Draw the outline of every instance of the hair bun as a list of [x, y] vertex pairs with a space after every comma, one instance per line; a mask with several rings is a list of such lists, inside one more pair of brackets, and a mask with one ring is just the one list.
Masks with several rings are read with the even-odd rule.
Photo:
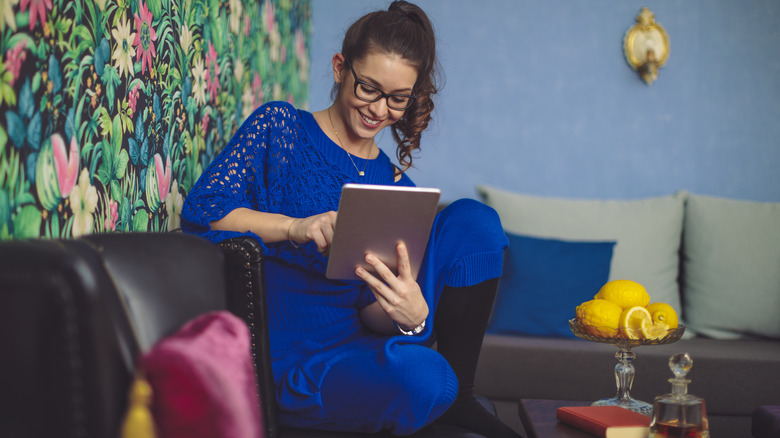
[[406, 1], [401, 0], [397, 0], [392, 2], [388, 8], [388, 12], [395, 13], [399, 14], [416, 22], [422, 23], [423, 21], [419, 14], [423, 11], [419, 7], [413, 4]]
[[395, 0], [390, 4], [388, 8], [388, 12], [395, 12], [404, 13], [406, 12], [405, 7], [411, 5], [407, 2], [402, 0]]

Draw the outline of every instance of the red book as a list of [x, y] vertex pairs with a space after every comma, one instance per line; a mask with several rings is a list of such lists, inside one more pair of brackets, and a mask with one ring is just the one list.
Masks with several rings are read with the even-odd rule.
[[556, 412], [556, 418], [561, 422], [603, 438], [647, 438], [649, 434], [649, 428], [652, 418], [618, 406], [581, 406], [579, 407], [559, 407]]

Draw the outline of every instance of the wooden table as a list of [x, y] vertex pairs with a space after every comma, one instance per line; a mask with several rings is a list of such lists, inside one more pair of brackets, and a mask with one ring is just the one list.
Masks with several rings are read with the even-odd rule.
[[558, 407], [569, 406], [586, 406], [591, 404], [591, 402], [579, 401], [555, 400], [533, 399], [521, 399], [519, 403], [519, 416], [523, 423], [529, 438], [593, 438], [593, 435], [587, 433], [557, 421], [556, 416], [556, 411]]

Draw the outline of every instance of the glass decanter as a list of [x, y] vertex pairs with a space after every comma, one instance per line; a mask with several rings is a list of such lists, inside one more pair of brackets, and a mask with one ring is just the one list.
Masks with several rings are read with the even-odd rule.
[[675, 377], [668, 380], [672, 385], [672, 392], [668, 394], [657, 396], [654, 401], [654, 415], [650, 427], [650, 438], [709, 438], [709, 432], [705, 401], [701, 398], [687, 393], [688, 385], [691, 381], [685, 377], [692, 367], [693, 362], [688, 353], [681, 353], [670, 357], [669, 366]]

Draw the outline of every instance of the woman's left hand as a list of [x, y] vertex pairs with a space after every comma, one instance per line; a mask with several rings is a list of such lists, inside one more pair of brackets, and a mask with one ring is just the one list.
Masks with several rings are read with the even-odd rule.
[[373, 274], [361, 267], [356, 268], [356, 274], [365, 281], [373, 292], [379, 305], [390, 318], [406, 330], [410, 330], [418, 326], [427, 318], [429, 311], [428, 305], [418, 284], [412, 276], [408, 252], [405, 244], [399, 242], [397, 246], [398, 264], [398, 272], [397, 276], [381, 261], [374, 254], [367, 254], [365, 260], [377, 273]]

